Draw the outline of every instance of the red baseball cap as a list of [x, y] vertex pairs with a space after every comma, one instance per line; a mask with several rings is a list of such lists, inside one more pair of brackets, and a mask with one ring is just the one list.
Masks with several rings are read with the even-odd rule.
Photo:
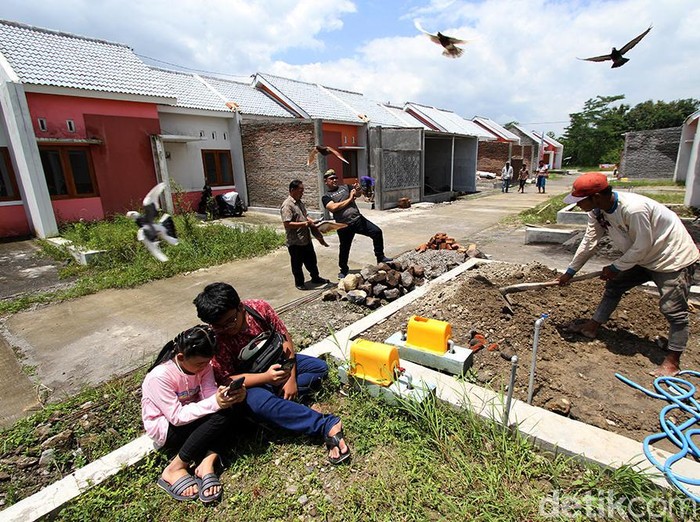
[[576, 203], [588, 197], [605, 190], [609, 185], [606, 175], [598, 172], [591, 172], [583, 175], [576, 179], [573, 184], [573, 189], [570, 195], [567, 195], [564, 199], [564, 203]]

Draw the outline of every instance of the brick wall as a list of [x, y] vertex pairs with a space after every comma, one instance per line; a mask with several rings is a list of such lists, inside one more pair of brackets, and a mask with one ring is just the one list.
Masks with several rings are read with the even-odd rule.
[[494, 142], [479, 142], [478, 147], [477, 170], [499, 174], [505, 163], [509, 158], [509, 147], [508, 143]]
[[309, 210], [319, 210], [319, 189], [317, 163], [307, 166], [308, 152], [315, 145], [314, 122], [244, 122], [241, 128], [242, 142], [249, 201], [251, 206], [278, 208], [289, 193], [289, 182], [297, 178], [304, 182], [305, 192], [303, 200]]
[[620, 166], [621, 176], [633, 178], [673, 178], [681, 134], [681, 127], [674, 128], [660, 129], [626, 133], [624, 150]]

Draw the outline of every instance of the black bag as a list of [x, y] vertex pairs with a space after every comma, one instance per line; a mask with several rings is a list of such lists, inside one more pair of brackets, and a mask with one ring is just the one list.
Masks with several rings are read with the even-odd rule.
[[239, 362], [238, 366], [238, 370], [243, 373], [261, 373], [266, 371], [274, 364], [280, 363], [284, 358], [284, 353], [283, 344], [286, 338], [274, 329], [258, 312], [244, 305], [245, 310], [267, 329], [252, 340], [240, 351], [238, 358]]

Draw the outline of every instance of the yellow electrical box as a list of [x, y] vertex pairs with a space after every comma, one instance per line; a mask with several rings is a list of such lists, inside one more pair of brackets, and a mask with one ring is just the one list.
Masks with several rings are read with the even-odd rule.
[[399, 365], [399, 360], [398, 349], [394, 346], [362, 339], [356, 339], [350, 347], [350, 374], [380, 386], [389, 386], [395, 381]]
[[451, 326], [448, 322], [417, 316], [412, 316], [408, 323], [407, 329], [406, 346], [412, 348], [418, 349], [442, 355], [446, 353], [448, 349], [448, 342], [451, 338]]

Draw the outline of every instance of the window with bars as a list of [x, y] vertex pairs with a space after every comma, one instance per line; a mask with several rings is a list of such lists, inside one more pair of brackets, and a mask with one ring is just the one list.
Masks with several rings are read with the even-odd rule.
[[206, 183], [211, 186], [234, 185], [231, 155], [230, 150], [202, 150], [203, 163]]
[[88, 197], [98, 195], [97, 188], [88, 147], [44, 147], [40, 146], [39, 151], [49, 192], [52, 198], [58, 199], [63, 198]]

